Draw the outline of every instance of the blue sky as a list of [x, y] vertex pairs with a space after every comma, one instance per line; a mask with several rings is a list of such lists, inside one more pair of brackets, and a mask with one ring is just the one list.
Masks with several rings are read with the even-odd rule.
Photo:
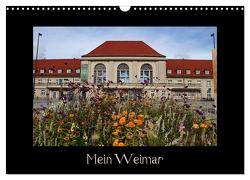
[[217, 27], [33, 27], [33, 57], [35, 58], [36, 47], [37, 43], [37, 34], [42, 32], [42, 37], [40, 37], [39, 53], [38, 58], [56, 59], [57, 58], [78, 58], [82, 55], [86, 54], [104, 42], [110, 40], [138, 40], [143, 41], [154, 49], [168, 58], [179, 58], [202, 59], [211, 59], [211, 50], [213, 47], [213, 41], [211, 35], [213, 32], [217, 38]]

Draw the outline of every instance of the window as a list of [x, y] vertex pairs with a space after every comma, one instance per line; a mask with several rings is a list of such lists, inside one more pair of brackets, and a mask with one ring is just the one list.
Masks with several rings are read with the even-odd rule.
[[168, 80], [168, 82], [167, 80], [168, 84], [172, 84], [172, 80]]
[[209, 70], [205, 70], [205, 74], [208, 75], [209, 75], [210, 71], [209, 73]]
[[43, 88], [41, 91], [41, 96], [45, 96], [46, 94], [45, 90]]
[[62, 69], [58, 69], [58, 73], [61, 74], [62, 73]]
[[38, 84], [41, 84], [42, 83], [42, 79], [38, 79]]
[[172, 74], [172, 70], [171, 69], [167, 69], [167, 74]]
[[192, 80], [188, 80], [188, 85], [191, 85], [192, 84]]
[[48, 79], [48, 84], [51, 84], [51, 79]]
[[129, 81], [129, 66], [126, 64], [123, 63], [119, 65], [117, 69], [117, 82], [123, 82], [128, 83]]
[[44, 69], [41, 69], [40, 72], [41, 74], [45, 72]]
[[191, 70], [186, 70], [186, 74], [191, 74]]
[[200, 85], [201, 85], [201, 80], [197, 80], [197, 84]]
[[76, 69], [76, 73], [80, 74], [78, 73], [80, 73], [80, 69]]
[[153, 75], [152, 66], [149, 64], [145, 64], [141, 66], [141, 74], [140, 76], [141, 82], [145, 83], [143, 82], [153, 83], [153, 77], [152, 73]]
[[207, 81], [207, 87], [211, 87], [211, 81]]
[[71, 69], [67, 69], [67, 73], [71, 73], [72, 70]]
[[106, 81], [106, 69], [105, 65], [104, 65], [100, 63], [96, 65], [94, 69], [94, 83], [105, 83]]
[[162, 90], [162, 96], [166, 97], [165, 96], [165, 90]]
[[211, 99], [212, 98], [211, 93], [211, 88], [208, 88], [207, 93], [207, 99]]
[[200, 74], [200, 70], [196, 70], [195, 72], [196, 74]]
[[178, 84], [182, 84], [182, 80], [178, 80]]
[[62, 85], [62, 79], [56, 79], [56, 84], [58, 85]]
[[53, 70], [51, 69], [49, 69], [49, 73], [52, 74], [53, 72]]
[[33, 74], [35, 74], [35, 70], [33, 70]]
[[178, 69], [177, 72], [177, 74], [181, 74], [181, 70]]

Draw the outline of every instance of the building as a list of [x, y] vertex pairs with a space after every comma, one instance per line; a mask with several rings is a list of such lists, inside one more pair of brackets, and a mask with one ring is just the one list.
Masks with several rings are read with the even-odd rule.
[[34, 65], [36, 80], [35, 88], [36, 97], [56, 99], [68, 93], [68, 82], [73, 82], [86, 83], [90, 86], [102, 85], [104, 90], [109, 92], [118, 94], [122, 92], [128, 97], [134, 97], [138, 94], [143, 93], [150, 97], [154, 96], [159, 98], [168, 96], [172, 96], [176, 99], [182, 98], [185, 93], [190, 99], [214, 99], [213, 88], [213, 75], [212, 60], [167, 59], [165, 55], [160, 54], [147, 44], [141, 41], [107, 41], [102, 44], [87, 54], [83, 55], [80, 59], [44, 60], [38, 60], [37, 66]]
[[167, 82], [167, 87], [170, 87], [172, 96], [176, 99], [181, 98], [181, 97], [185, 92], [189, 98], [190, 99], [207, 99], [209, 100], [214, 99], [214, 90], [213, 75], [212, 60], [201, 60], [181, 59], [168, 59], [166, 62], [166, 68], [167, 74], [166, 78]]
[[80, 60], [78, 59], [41, 59], [43, 60], [38, 60], [33, 62], [33, 73], [35, 76], [35, 95], [34, 93], [35, 98], [40, 98], [59, 99], [63, 94], [66, 95], [68, 91], [68, 83], [71, 82], [80, 83]]

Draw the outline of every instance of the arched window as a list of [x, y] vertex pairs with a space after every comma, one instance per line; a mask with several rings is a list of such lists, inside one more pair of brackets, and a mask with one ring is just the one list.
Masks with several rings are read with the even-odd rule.
[[106, 68], [104, 64], [102, 64], [100, 63], [96, 65], [94, 69], [94, 83], [105, 83], [106, 81]]
[[153, 73], [152, 75], [153, 71], [152, 66], [149, 64], [145, 64], [141, 66], [141, 74], [140, 76], [141, 82], [153, 83]]
[[129, 66], [126, 64], [123, 63], [119, 65], [117, 69], [117, 82], [123, 82], [128, 83], [129, 81]]

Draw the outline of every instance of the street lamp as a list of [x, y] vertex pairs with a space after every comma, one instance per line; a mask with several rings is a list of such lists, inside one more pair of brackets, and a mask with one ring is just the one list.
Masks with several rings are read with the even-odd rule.
[[212, 32], [211, 37], [213, 37], [213, 42], [214, 48], [215, 50], [215, 34], [213, 33]]
[[39, 45], [39, 37], [43, 35], [40, 33], [38, 33], [38, 38], [37, 45], [36, 54], [35, 69], [33, 80], [33, 100], [34, 100], [35, 86], [35, 80], [36, 76], [37, 64], [38, 53]]

